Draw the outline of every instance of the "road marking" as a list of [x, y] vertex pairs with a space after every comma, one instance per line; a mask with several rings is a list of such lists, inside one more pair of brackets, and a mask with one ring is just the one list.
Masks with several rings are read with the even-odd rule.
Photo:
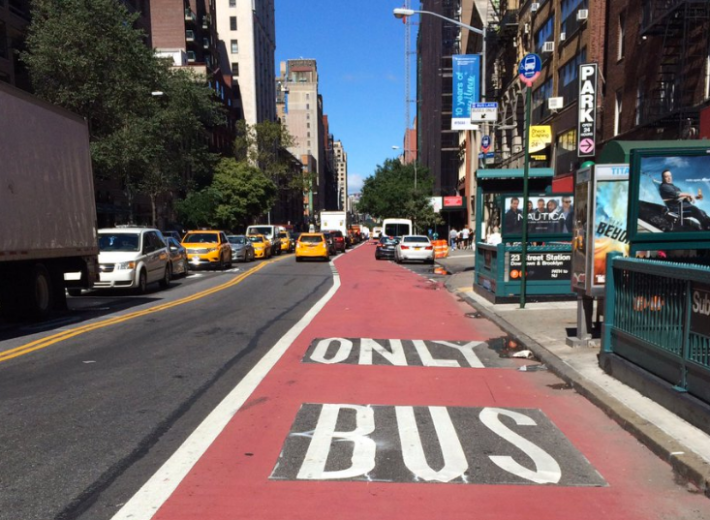
[[76, 328], [66, 330], [0, 353], [0, 363], [50, 346], [76, 336], [99, 329], [165, 310], [201, 299], [205, 297], [232, 287], [238, 284], [249, 276], [260, 270], [267, 265], [281, 259], [275, 259], [260, 264], [224, 284], [197, 293], [190, 296], [162, 304], [146, 309], [111, 318]]
[[270, 476], [272, 480], [340, 481], [344, 480], [376, 482], [486, 484], [509, 485], [513, 484], [575, 486], [607, 486], [606, 481], [541, 410], [488, 407], [463, 407], [304, 403], [298, 412]]
[[180, 447], [125, 505], [111, 520], [150, 520], [164, 503], [172, 494], [191, 469], [204, 454], [265, 377], [297, 338], [335, 294], [340, 286], [340, 278], [336, 271], [333, 277], [333, 286], [264, 356], [243, 379], [206, 418]]

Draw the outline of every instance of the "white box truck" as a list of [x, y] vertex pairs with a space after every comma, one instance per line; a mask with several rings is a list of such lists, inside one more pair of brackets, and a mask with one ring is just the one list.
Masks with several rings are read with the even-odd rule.
[[88, 128], [86, 121], [77, 115], [49, 104], [25, 92], [0, 82], [0, 315], [15, 319], [47, 317], [52, 308], [66, 308], [64, 273], [81, 272], [79, 279], [67, 283], [73, 291], [90, 287], [96, 278], [98, 253], [95, 203]]
[[320, 211], [320, 229], [324, 231], [327, 230], [338, 230], [342, 232], [343, 236], [347, 236], [347, 217], [345, 211]]

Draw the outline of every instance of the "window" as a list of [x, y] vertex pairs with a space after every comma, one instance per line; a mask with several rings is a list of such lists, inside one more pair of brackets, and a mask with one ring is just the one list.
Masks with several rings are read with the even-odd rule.
[[577, 133], [576, 129], [572, 129], [568, 131], [557, 136], [557, 147], [559, 151], [558, 153], [576, 152], [577, 142]]
[[236, 7], [236, 0], [229, 0], [229, 7]]
[[310, 122], [307, 123], [307, 128], [310, 128]]
[[232, 31], [236, 31], [237, 29], [237, 18], [236, 16], [232, 16], [231, 18], [230, 16], [230, 30]]
[[231, 65], [232, 69], [232, 75], [235, 76], [239, 76], [239, 63], [235, 62], [234, 61]]
[[308, 102], [306, 105], [306, 109], [308, 110], [310, 109], [310, 105]]
[[614, 126], [613, 135], [615, 136], [619, 134], [620, 130], [620, 123], [622, 111], [622, 97], [623, 91], [620, 89], [615, 92], [615, 109]]
[[234, 54], [238, 54], [239, 52], [238, 45], [238, 41], [236, 40], [231, 40], [230, 44], [231, 48], [231, 53]]
[[7, 58], [7, 49], [8, 51], [7, 43], [7, 39], [6, 24], [0, 20], [0, 57]]
[[572, 58], [560, 69], [559, 76], [559, 83], [560, 85], [558, 94], [566, 99], [576, 99], [578, 96], [578, 91], [579, 87], [578, 82], [578, 75], [579, 65], [580, 65], [586, 62], [586, 49], [583, 49], [582, 51]]
[[553, 96], [553, 81], [550, 77], [546, 82], [541, 85], [538, 89], [533, 92], [532, 97], [532, 112], [533, 110], [532, 118], [533, 122], [537, 122], [549, 115], [549, 111], [547, 107], [547, 99]]
[[535, 53], [542, 54], [542, 50], [543, 46], [546, 41], [553, 41], [554, 27], [554, 15], [548, 18], [537, 32], [536, 35], [536, 48]]
[[307, 132], [307, 137], [310, 138], [311, 137], [310, 132]]
[[566, 33], [568, 38], [575, 32], [578, 30], [582, 23], [582, 21], [577, 20], [577, 12], [581, 9], [587, 9], [588, 0], [562, 0], [561, 5], [561, 31]]
[[624, 56], [625, 24], [625, 13], [623, 12], [619, 14], [618, 27], [618, 42], [617, 60], [621, 60]]

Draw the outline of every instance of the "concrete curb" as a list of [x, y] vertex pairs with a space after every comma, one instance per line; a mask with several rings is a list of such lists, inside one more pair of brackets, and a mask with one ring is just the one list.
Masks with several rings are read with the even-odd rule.
[[609, 394], [599, 386], [583, 377], [549, 350], [506, 320], [482, 306], [468, 295], [460, 293], [448, 281], [444, 284], [449, 292], [455, 293], [482, 315], [504, 330], [530, 351], [555, 374], [595, 405], [659, 457], [669, 463], [676, 475], [681, 479], [697, 486], [706, 497], [710, 498], [710, 466], [700, 457], [656, 426], [640, 416], [634, 411]]

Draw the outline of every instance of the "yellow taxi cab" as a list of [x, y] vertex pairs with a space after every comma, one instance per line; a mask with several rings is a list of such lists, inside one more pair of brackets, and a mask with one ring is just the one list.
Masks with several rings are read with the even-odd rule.
[[265, 235], [259, 234], [249, 235], [248, 234], [247, 238], [251, 243], [253, 247], [254, 251], [254, 258], [270, 258], [272, 255], [272, 243]]
[[295, 252], [297, 261], [301, 261], [305, 258], [322, 258], [326, 260], [330, 260], [330, 254], [329, 247], [324, 234], [322, 233], [301, 233], [297, 242]]
[[294, 251], [295, 247], [294, 241], [290, 234], [288, 230], [281, 230], [278, 235], [278, 240], [280, 241], [281, 251], [286, 253]]
[[194, 231], [188, 231], [182, 240], [181, 244], [186, 250], [188, 261], [192, 269], [193, 268], [208, 266], [216, 267], [221, 270], [232, 265], [232, 258], [231, 247], [226, 235], [223, 231], [213, 230], [196, 230]]

